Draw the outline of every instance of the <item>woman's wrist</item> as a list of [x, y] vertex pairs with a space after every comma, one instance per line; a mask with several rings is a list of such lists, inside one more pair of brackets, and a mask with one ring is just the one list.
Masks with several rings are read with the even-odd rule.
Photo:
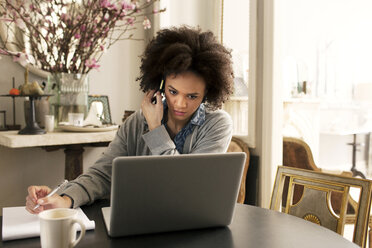
[[64, 200], [64, 207], [71, 208], [72, 208], [73, 202], [73, 201], [69, 196], [65, 195], [62, 196], [62, 197]]

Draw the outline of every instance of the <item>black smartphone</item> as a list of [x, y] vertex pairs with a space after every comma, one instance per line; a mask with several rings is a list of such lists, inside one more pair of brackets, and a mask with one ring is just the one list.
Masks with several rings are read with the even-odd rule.
[[[162, 79], [160, 85], [159, 90], [157, 92], [159, 91], [160, 93], [164, 93], [164, 79]], [[154, 104], [156, 104], [157, 103], [156, 96], [155, 94], [151, 100], [151, 103]], [[155, 93], [156, 95], [156, 92]]]

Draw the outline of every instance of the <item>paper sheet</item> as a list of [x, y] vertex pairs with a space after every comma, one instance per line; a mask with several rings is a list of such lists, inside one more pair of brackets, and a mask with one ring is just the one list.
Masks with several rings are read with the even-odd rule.
[[[31, 214], [26, 210], [24, 206], [19, 207], [13, 207], [3, 208], [3, 212], [2, 233], [2, 240], [4, 241], [18, 239], [34, 237], [40, 236], [40, 225], [38, 215]], [[86, 227], [86, 230], [91, 230], [95, 228], [95, 222], [88, 219], [84, 212], [79, 208], [77, 208], [78, 212], [78, 219], [82, 220]]]

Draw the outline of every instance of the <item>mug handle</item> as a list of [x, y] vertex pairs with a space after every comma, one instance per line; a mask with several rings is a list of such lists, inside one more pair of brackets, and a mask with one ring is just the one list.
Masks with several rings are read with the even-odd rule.
[[70, 245], [70, 247], [75, 247], [81, 240], [84, 236], [86, 231], [86, 228], [84, 224], [81, 220], [77, 219], [74, 219], [71, 224], [71, 229], [75, 223], [79, 224], [81, 228], [81, 231], [79, 236], [78, 239], [74, 240]]

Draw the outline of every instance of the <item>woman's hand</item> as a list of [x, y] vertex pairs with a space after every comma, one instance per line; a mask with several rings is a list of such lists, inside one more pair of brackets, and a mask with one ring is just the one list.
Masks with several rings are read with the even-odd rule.
[[[61, 196], [57, 194], [55, 194], [50, 197], [46, 197], [51, 191], [50, 187], [44, 186], [31, 186], [29, 187], [28, 188], [28, 194], [26, 198], [26, 210], [33, 214], [37, 214], [43, 211], [43, 210], [57, 208], [70, 208], [72, 204], [72, 203], [71, 199], [67, 196]], [[34, 208], [38, 203], [40, 206], [34, 210]]]
[[144, 98], [142, 102], [141, 107], [143, 114], [147, 122], [150, 131], [160, 126], [163, 116], [163, 108], [162, 97], [159, 91], [157, 92], [156, 93], [156, 104], [152, 104], [152, 99], [155, 93], [155, 90], [151, 90], [145, 94]]

